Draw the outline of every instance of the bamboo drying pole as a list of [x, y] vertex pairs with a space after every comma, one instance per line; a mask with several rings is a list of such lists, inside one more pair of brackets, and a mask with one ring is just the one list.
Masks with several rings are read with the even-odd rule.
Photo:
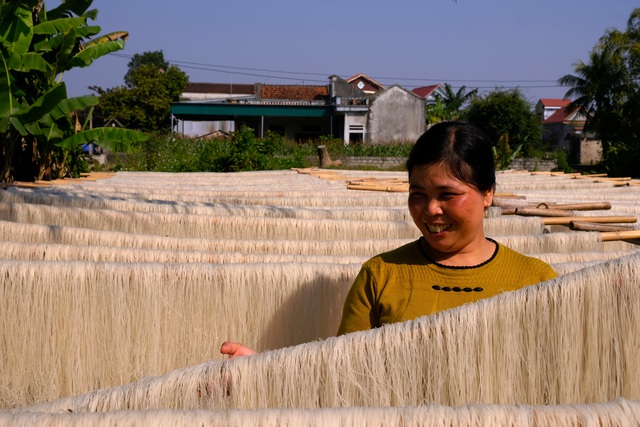
[[607, 177], [607, 174], [605, 173], [595, 173], [597, 174], [578, 175], [577, 175], [572, 178], [577, 179], [581, 179], [600, 178]]
[[537, 204], [536, 208], [550, 208], [554, 209], [575, 210], [607, 210], [611, 209], [611, 204], [608, 202], [597, 202], [591, 203], [587, 202], [585, 203], [562, 204], [556, 203], [541, 203]]
[[569, 225], [573, 221], [587, 222], [594, 223], [637, 223], [637, 217], [633, 216], [596, 216], [588, 217], [584, 217], [555, 217], [543, 218], [543, 223], [546, 225]]
[[347, 189], [358, 190], [375, 191], [398, 192], [408, 192], [408, 184], [386, 185], [378, 185], [374, 184], [372, 185], [347, 185]]
[[497, 199], [526, 199], [526, 196], [518, 195], [514, 193], [501, 193], [497, 192], [499, 193], [494, 193], [494, 204], [496, 200]]
[[577, 221], [571, 221], [568, 227], [572, 230], [581, 231], [597, 231], [604, 232], [627, 231], [633, 231], [633, 226], [617, 224], [618, 225], [592, 223]]
[[623, 231], [605, 232], [601, 232], [600, 235], [602, 241], [605, 242], [607, 241], [622, 240], [635, 244], [640, 244], [640, 230], [633, 230], [629, 231]]
[[530, 216], [555, 217], [568, 217], [573, 216], [573, 212], [570, 210], [559, 209], [537, 208], [519, 207], [515, 207], [515, 215]]

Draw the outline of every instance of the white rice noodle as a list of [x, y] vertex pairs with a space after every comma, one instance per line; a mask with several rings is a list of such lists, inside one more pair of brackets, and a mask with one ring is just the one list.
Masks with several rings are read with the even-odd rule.
[[470, 405], [477, 403], [508, 405], [556, 405], [604, 402], [619, 399], [640, 400], [640, 330], [640, 270], [640, 255], [631, 255], [578, 271], [538, 285], [528, 287], [412, 321], [388, 325], [384, 327], [221, 362], [211, 362], [125, 385], [33, 406], [27, 410], [53, 412], [80, 412], [158, 409], [194, 409], [323, 408], [351, 406], [397, 407], [435, 404], [449, 406]]
[[81, 261], [131, 263], [207, 263], [217, 264], [246, 263], [305, 263], [332, 264], [356, 264], [360, 265], [369, 258], [364, 256], [337, 256], [293, 254], [263, 254], [232, 252], [213, 253], [208, 252], [121, 248], [115, 249], [109, 246], [93, 246], [50, 244], [34, 244], [14, 242], [2, 242], [3, 249], [0, 253], [0, 259], [43, 261]]
[[370, 209], [352, 208], [336, 208], [332, 209], [318, 208], [271, 206], [190, 203], [178, 202], [125, 200], [94, 196], [90, 198], [72, 196], [65, 192], [48, 192], [19, 189], [12, 189], [0, 193], [0, 201], [7, 203], [24, 203], [44, 205], [59, 207], [68, 207], [88, 209], [103, 209], [116, 211], [161, 213], [174, 214], [192, 214], [218, 216], [231, 216], [285, 218], [331, 219], [350, 220], [406, 221], [410, 219], [406, 206]]
[[287, 240], [281, 239], [265, 240], [243, 239], [217, 239], [167, 237], [71, 227], [16, 223], [7, 221], [0, 221], [0, 241], [6, 241], [30, 243], [49, 243], [73, 245], [102, 246], [180, 251], [212, 252], [216, 253], [237, 252], [252, 254], [265, 254], [280, 255], [287, 254], [317, 256], [356, 256], [371, 257], [409, 242], [415, 239], [398, 239], [392, 238], [382, 239], [342, 240]]
[[513, 249], [521, 253], [533, 255], [534, 254], [559, 253], [588, 252], [624, 251], [637, 248], [638, 246], [622, 241], [601, 242], [599, 233], [589, 232], [552, 232], [552, 233], [533, 235], [506, 235], [494, 236], [496, 240]]
[[317, 409], [263, 409], [248, 411], [165, 410], [131, 411], [115, 411], [103, 413], [56, 414], [25, 412], [0, 413], [0, 426], [23, 427], [55, 426], [70, 427], [101, 427], [105, 426], [136, 427], [142, 425], [177, 427], [190, 427], [196, 425], [223, 425], [231, 427], [259, 426], [264, 427], [301, 426], [323, 427], [328, 425], [335, 426], [390, 426], [419, 427], [464, 426], [473, 427], [496, 426], [541, 427], [630, 426], [640, 424], [640, 402], [623, 399], [617, 399], [610, 402], [583, 404], [549, 405], [505, 405], [477, 404], [458, 406], [429, 405], [405, 407], [360, 407]]
[[635, 247], [637, 248], [624, 251], [585, 252], [552, 253], [543, 253], [531, 254], [531, 256], [539, 259], [549, 264], [555, 264], [569, 262], [581, 262], [604, 261], [629, 255], [640, 252], [640, 247]]
[[521, 235], [537, 235], [542, 233], [544, 229], [544, 224], [541, 218], [537, 217], [507, 216], [500, 216], [496, 217], [490, 217], [484, 220], [484, 231], [487, 236], [500, 236], [516, 234]]
[[80, 393], [129, 382], [150, 375], [156, 375], [218, 357], [219, 344], [230, 338], [242, 341], [260, 350], [297, 344], [336, 334], [345, 296], [360, 266], [356, 264], [240, 264], [218, 265], [196, 264], [121, 264], [66, 262], [0, 261], [0, 314], [0, 342], [5, 343], [0, 354], [0, 407], [8, 407]]
[[75, 227], [154, 235], [191, 238], [196, 237], [247, 239], [289, 239], [306, 240], [310, 239], [327, 240], [344, 238], [357, 239], [379, 239], [391, 236], [398, 238], [419, 237], [419, 232], [413, 223], [408, 221], [363, 221], [321, 220], [286, 218], [271, 218], [219, 217], [201, 215], [124, 212], [76, 208], [65, 208], [17, 203], [0, 203], [0, 219], [7, 221]]

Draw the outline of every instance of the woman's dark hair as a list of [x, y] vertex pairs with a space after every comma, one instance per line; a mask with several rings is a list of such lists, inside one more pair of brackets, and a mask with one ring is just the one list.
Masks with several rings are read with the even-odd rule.
[[410, 177], [415, 166], [443, 163], [458, 180], [484, 193], [495, 188], [495, 162], [492, 150], [492, 141], [482, 130], [475, 126], [461, 122], [443, 122], [433, 126], [418, 138], [409, 155], [406, 165]]

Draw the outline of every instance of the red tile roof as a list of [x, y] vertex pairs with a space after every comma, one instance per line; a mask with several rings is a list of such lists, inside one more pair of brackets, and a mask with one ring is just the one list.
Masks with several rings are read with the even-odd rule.
[[437, 85], [425, 86], [416, 88], [411, 91], [413, 93], [425, 99], [437, 88], [443, 86], [440, 84], [435, 84]]
[[361, 82], [365, 85], [360, 89], [366, 92], [378, 92], [382, 90], [386, 89], [386, 87], [374, 79], [362, 73], [360, 73], [346, 80], [349, 83], [353, 84], [357, 86], [358, 82]]
[[571, 100], [569, 99], [557, 99], [543, 98], [538, 101], [545, 107], [564, 107], [568, 106], [571, 102]]
[[261, 91], [261, 98], [264, 100], [299, 100], [303, 101], [320, 100], [326, 100], [328, 96], [328, 86], [294, 85], [264, 85], [263, 83]]
[[586, 121], [584, 119], [580, 119], [576, 120], [575, 118], [576, 114], [574, 114], [577, 110], [571, 110], [565, 107], [562, 107], [556, 111], [544, 121], [545, 124], [560, 123], [571, 122], [575, 122], [577, 123]]

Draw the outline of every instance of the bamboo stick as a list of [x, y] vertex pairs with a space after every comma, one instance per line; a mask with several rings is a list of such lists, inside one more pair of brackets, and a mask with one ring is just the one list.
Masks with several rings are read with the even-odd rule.
[[[534, 202], [518, 201], [513, 200], [515, 199], [503, 199], [494, 197], [492, 204], [492, 206], [496, 207], [511, 208], [526, 207], [533, 208], [537, 207], [538, 204]], [[518, 199], [521, 200], [523, 199]]]
[[633, 230], [629, 231], [603, 232], [600, 233], [602, 241], [606, 241], [623, 240], [627, 241], [630, 240], [636, 240], [640, 239], [640, 230]]
[[535, 207], [543, 209], [544, 208], [572, 210], [607, 210], [611, 209], [611, 204], [608, 202], [596, 202], [592, 203], [587, 202], [583, 203], [566, 204], [554, 203], [540, 203]]
[[518, 208], [512, 207], [500, 207], [500, 211], [501, 215], [515, 215], [516, 213], [516, 209]]
[[538, 208], [520, 207], [515, 207], [515, 215], [530, 216], [555, 217], [565, 217], [572, 216], [573, 212], [571, 210], [559, 209]]
[[494, 202], [496, 198], [501, 199], [499, 198], [512, 199], [526, 199], [526, 196], [516, 195], [518, 194], [512, 193], [495, 193], [494, 196]]
[[597, 183], [615, 183], [619, 184], [623, 183], [627, 183], [627, 181], [631, 181], [632, 177], [623, 177], [619, 178], [604, 178], [596, 179], [592, 182]]
[[599, 173], [595, 174], [579, 175], [574, 176], [575, 179], [585, 179], [596, 178], [607, 177], [607, 173]]
[[543, 218], [543, 223], [546, 225], [569, 225], [573, 221], [577, 221], [595, 223], [637, 223], [637, 217], [633, 216], [594, 216], [588, 217], [584, 217], [557, 217]]
[[625, 225], [617, 224], [619, 225], [602, 224], [585, 222], [579, 221], [571, 221], [568, 227], [572, 230], [581, 231], [597, 231], [604, 232], [625, 231], [629, 231], [633, 230], [633, 226]]
[[375, 191], [398, 192], [408, 192], [408, 186], [404, 185], [385, 186], [377, 185], [347, 185], [347, 189], [358, 190]]
[[408, 184], [408, 180], [394, 179], [390, 179], [386, 180], [380, 179], [365, 179], [361, 180], [352, 180], [347, 183], [353, 185], [372, 185], [370, 184], [379, 185], [389, 185]]

